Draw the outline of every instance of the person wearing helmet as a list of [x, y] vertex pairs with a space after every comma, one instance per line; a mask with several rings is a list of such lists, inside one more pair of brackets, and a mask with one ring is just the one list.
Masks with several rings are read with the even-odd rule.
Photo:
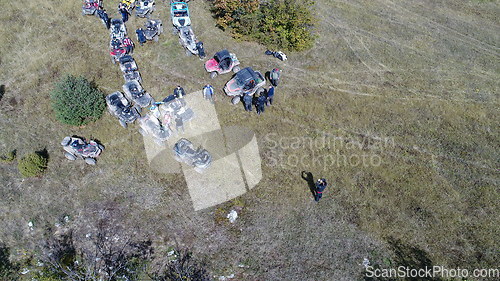
[[315, 185], [316, 186], [315, 195], [315, 201], [317, 202], [322, 198], [322, 194], [325, 189], [326, 189], [327, 185], [326, 179], [322, 178], [320, 180], [319, 178]]
[[203, 97], [208, 100], [213, 104], [214, 104], [214, 87], [209, 84], [208, 84], [204, 86], [203, 91]]

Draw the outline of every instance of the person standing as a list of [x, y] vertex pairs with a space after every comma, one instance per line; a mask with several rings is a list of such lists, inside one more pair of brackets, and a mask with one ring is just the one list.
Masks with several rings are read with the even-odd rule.
[[197, 48], [199, 58], [201, 59], [205, 58], [206, 54], [205, 55], [205, 50], [203, 44], [203, 42], [201, 41], [196, 40], [196, 50]]
[[274, 97], [274, 87], [272, 86], [270, 86], [267, 91], [266, 94], [266, 105], [268, 106], [272, 105]]
[[280, 77], [281, 70], [277, 69], [279, 68], [275, 68], [270, 72], [269, 76], [271, 84], [276, 87], [278, 85]]
[[327, 185], [326, 179], [322, 178], [320, 180], [319, 178], [315, 185], [316, 186], [315, 195], [315, 201], [317, 202], [322, 198], [322, 194], [325, 189], [326, 189]]
[[209, 84], [208, 84], [204, 86], [203, 91], [203, 97], [208, 100], [213, 104], [214, 104], [214, 88]]
[[242, 99], [243, 100], [244, 108], [245, 106], [245, 111], [251, 112], [252, 110], [252, 105], [253, 97], [250, 95], [245, 94]]
[[128, 21], [129, 13], [125, 4], [124, 3], [120, 3], [118, 7], [120, 14], [121, 14], [123, 23], [127, 22]]
[[265, 106], [266, 101], [267, 99], [265, 95], [261, 94], [256, 100], [256, 106], [257, 114], [259, 115], [264, 112]]
[[174, 89], [174, 95], [176, 98], [180, 98], [184, 96], [185, 96], [185, 92], [183, 88], [179, 85]]
[[180, 116], [176, 116], [175, 123], [176, 121], [176, 129], [177, 133], [180, 133], [182, 131], [183, 134], [184, 132], [183, 121], [181, 117]]

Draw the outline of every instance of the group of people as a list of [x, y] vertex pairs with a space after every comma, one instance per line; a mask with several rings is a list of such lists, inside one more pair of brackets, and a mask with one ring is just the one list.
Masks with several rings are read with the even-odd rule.
[[271, 106], [273, 102], [274, 98], [274, 86], [270, 86], [269, 88], [260, 94], [260, 96], [245, 95], [242, 97], [242, 101], [245, 109], [245, 111], [251, 112], [252, 110], [252, 105], [255, 106], [257, 114], [259, 115], [264, 112], [266, 106]]

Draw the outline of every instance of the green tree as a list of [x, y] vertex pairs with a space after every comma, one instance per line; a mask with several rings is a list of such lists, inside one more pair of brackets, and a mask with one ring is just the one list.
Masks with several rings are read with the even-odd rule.
[[97, 120], [101, 117], [105, 106], [105, 101], [103, 93], [92, 83], [83, 77], [76, 77], [69, 74], [56, 84], [54, 89], [50, 95], [52, 103], [52, 106], [56, 114], [56, 118], [61, 122], [65, 124], [77, 126], [84, 125]]
[[218, 26], [225, 30], [228, 29], [232, 32], [233, 37], [254, 40], [263, 44], [269, 47], [295, 51], [300, 51], [312, 47], [314, 40], [311, 32], [314, 21], [311, 11], [313, 2], [309, 0], [269, 0], [261, 3], [257, 0], [214, 0], [212, 10]]
[[47, 157], [35, 152], [36, 153], [30, 153], [22, 157], [18, 162], [18, 169], [22, 176], [27, 178], [28, 177], [32, 177], [41, 176], [47, 167], [47, 161], [48, 163]]

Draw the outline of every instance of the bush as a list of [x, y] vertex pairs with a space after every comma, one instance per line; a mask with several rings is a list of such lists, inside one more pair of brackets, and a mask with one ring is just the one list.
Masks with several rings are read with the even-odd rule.
[[56, 114], [56, 119], [65, 124], [77, 126], [84, 125], [94, 121], [100, 118], [105, 107], [105, 101], [103, 93], [97, 89], [95, 85], [87, 80], [83, 77], [77, 77], [68, 75], [55, 85], [55, 88], [50, 95], [52, 103], [52, 106]]
[[18, 169], [22, 176], [27, 178], [28, 177], [34, 177], [42, 175], [47, 167], [47, 162], [48, 162], [47, 158], [43, 156], [38, 153], [30, 153], [21, 158], [18, 162]]
[[279, 48], [285, 50], [300, 51], [312, 47], [314, 41], [311, 32], [314, 20], [310, 10], [312, 2], [308, 0], [299, 1], [297, 0], [270, 0], [260, 5], [258, 0], [214, 0], [213, 3], [212, 11], [217, 21], [217, 25], [223, 29], [230, 29], [234, 37], [246, 39], [255, 40], [271, 48]]
[[0, 157], [0, 162], [5, 163], [9, 163], [16, 159], [16, 150], [13, 150], [1, 156]]

